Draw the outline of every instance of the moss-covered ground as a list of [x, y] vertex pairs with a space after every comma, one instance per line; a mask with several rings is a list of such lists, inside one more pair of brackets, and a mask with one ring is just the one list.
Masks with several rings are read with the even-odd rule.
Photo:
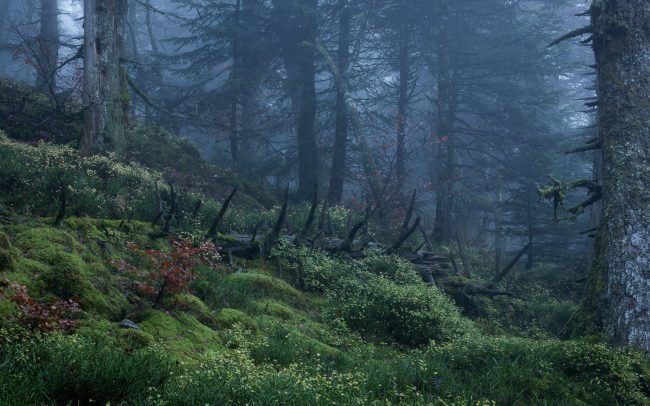
[[[406, 277], [409, 268], [395, 260], [370, 259], [359, 267], [308, 250], [282, 246], [272, 260], [239, 261], [236, 268], [203, 269], [189, 291], [168, 297], [163, 305], [156, 307], [134, 290], [138, 274], [109, 265], [117, 260], [138, 262], [124, 245], [127, 240], [152, 248], [165, 248], [166, 239], [151, 240], [151, 224], [132, 221], [126, 228], [116, 221], [68, 218], [60, 229], [52, 227], [49, 219], [5, 216], [0, 237], [4, 259], [0, 278], [27, 286], [30, 295], [39, 302], [75, 297], [83, 311], [76, 315], [78, 325], [74, 333], [33, 334], [20, 326], [20, 310], [6, 298], [0, 300], [0, 403], [9, 405], [36, 404], [237, 404], [581, 404], [589, 405], [646, 404], [650, 376], [645, 356], [585, 340], [562, 341], [552, 338], [523, 338], [502, 332], [489, 334], [461, 315], [438, 290]], [[289, 261], [302, 269], [307, 281], [303, 291], [291, 285], [291, 266], [284, 266], [285, 279], [278, 276], [278, 261]], [[126, 318], [138, 324], [141, 330], [118, 328], [118, 322]], [[391, 266], [399, 268], [398, 277], [373, 273]], [[417, 313], [431, 304], [443, 310], [432, 316]]]

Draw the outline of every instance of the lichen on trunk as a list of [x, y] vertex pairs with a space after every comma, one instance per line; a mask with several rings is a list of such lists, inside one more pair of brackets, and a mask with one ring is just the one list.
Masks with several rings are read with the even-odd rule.
[[[644, 0], [594, 0], [591, 11], [595, 53], [598, 69], [597, 85], [599, 101], [598, 120], [603, 162], [603, 216], [596, 261], [590, 280], [591, 286], [582, 308], [590, 305], [591, 320], [601, 318], [603, 333], [615, 344], [636, 346], [650, 351], [650, 167], [649, 163], [650, 153], [650, 3]], [[598, 327], [600, 321], [591, 324]]]

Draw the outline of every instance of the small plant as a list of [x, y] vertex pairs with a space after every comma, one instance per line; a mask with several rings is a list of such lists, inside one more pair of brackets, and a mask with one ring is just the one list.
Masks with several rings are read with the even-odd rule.
[[219, 256], [213, 243], [207, 242], [197, 245], [188, 240], [173, 240], [169, 252], [161, 250], [150, 249], [144, 250], [134, 243], [127, 244], [128, 249], [144, 259], [146, 265], [144, 272], [130, 263], [122, 261], [111, 261], [112, 265], [119, 269], [137, 273], [142, 272], [141, 276], [143, 281], [136, 284], [135, 288], [141, 294], [150, 298], [156, 307], [160, 305], [168, 294], [186, 293], [191, 283], [196, 280], [197, 275], [195, 271], [198, 266], [203, 265], [212, 268], [218, 267]]
[[77, 321], [67, 318], [70, 316], [79, 312], [80, 308], [78, 302], [73, 299], [61, 300], [52, 303], [46, 304], [36, 302], [28, 293], [26, 287], [21, 285], [4, 280], [0, 282], [0, 288], [4, 289], [0, 293], [0, 298], [6, 298], [17, 305], [19, 310], [19, 316], [18, 321], [24, 327], [32, 331], [38, 331], [43, 333], [47, 333], [57, 331], [71, 332], [77, 325]]

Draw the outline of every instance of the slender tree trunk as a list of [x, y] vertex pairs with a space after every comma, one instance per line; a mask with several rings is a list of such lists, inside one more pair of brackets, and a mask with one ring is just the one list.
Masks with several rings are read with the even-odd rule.
[[528, 243], [529, 247], [527, 253], [527, 257], [526, 270], [532, 269], [534, 264], [534, 222], [533, 203], [533, 199], [535, 195], [535, 188], [533, 184], [529, 184], [527, 188], [527, 221]]
[[498, 199], [495, 203], [494, 210], [494, 229], [495, 265], [495, 276], [499, 274], [501, 270], [501, 260], [503, 256], [505, 249], [505, 241], [503, 237], [502, 220], [503, 222], [502, 200], [501, 193], [498, 194]]
[[7, 42], [8, 29], [8, 25], [9, 19], [8, 21], [9, 11], [13, 0], [0, 0], [0, 45], [1, 45]]
[[240, 52], [240, 33], [242, 29], [241, 24], [241, 0], [237, 0], [235, 7], [235, 32], [232, 44], [232, 50], [231, 54], [232, 62], [230, 81], [231, 100], [230, 121], [230, 139], [231, 159], [235, 168], [240, 169], [239, 142], [240, 135], [238, 114], [239, 108], [239, 102], [241, 90], [240, 65], [241, 61]]
[[650, 83], [650, 65], [647, 60], [650, 53], [650, 3], [646, 0], [594, 0], [591, 11], [594, 36], [594, 48], [598, 69], [597, 85], [599, 101], [598, 119], [603, 161], [603, 215], [596, 266], [591, 276], [591, 290], [599, 291], [604, 301], [604, 332], [616, 344], [637, 346], [650, 351]]
[[[349, 117], [345, 91], [344, 87], [337, 84], [336, 114], [335, 135], [332, 166], [328, 196], [328, 200], [333, 203], [340, 203], [342, 199], [344, 185], [347, 166], [346, 160], [348, 137]], [[351, 15], [348, 0], [339, 0], [338, 7], [340, 7], [338, 48], [338, 58], [337, 62], [338, 68], [343, 80], [346, 80], [346, 75], [350, 61], [350, 49]]]
[[56, 75], [58, 63], [59, 47], [60, 37], [59, 39], [58, 16], [58, 0], [41, 0], [40, 27], [36, 43], [36, 70], [37, 75], [35, 88], [40, 91], [45, 92], [53, 96], [56, 90]]
[[122, 74], [120, 64], [121, 42], [128, 5], [127, 0], [84, 0], [84, 62], [83, 99], [85, 107], [84, 118], [84, 134], [82, 146], [82, 152], [86, 155], [102, 152], [108, 150], [115, 151], [119, 155], [123, 154], [125, 127], [124, 122]]
[[[319, 156], [315, 130], [316, 112], [316, 92], [315, 77], [316, 73], [315, 58], [315, 53], [312, 47], [306, 46], [300, 42], [299, 47], [299, 56], [298, 60], [299, 70], [299, 81], [298, 100], [299, 104], [298, 129], [299, 175], [299, 182], [298, 197], [306, 200], [310, 198], [314, 187], [318, 184], [319, 172]], [[304, 11], [304, 40], [314, 44], [316, 40], [317, 10], [317, 0], [308, 0], [308, 9]]]
[[406, 170], [405, 166], [406, 156], [406, 139], [407, 109], [409, 101], [409, 97], [408, 93], [410, 77], [409, 49], [410, 39], [409, 24], [404, 20], [401, 25], [399, 43], [399, 50], [398, 54], [399, 62], [399, 79], [398, 102], [397, 131], [396, 162], [396, 192], [399, 198], [402, 199], [404, 183], [406, 179]]
[[434, 240], [438, 242], [449, 241], [453, 236], [453, 222], [452, 218], [455, 176], [455, 148], [454, 129], [456, 118], [456, 91], [453, 77], [449, 45], [449, 7], [448, 0], [443, 0], [440, 5], [439, 45], [438, 50], [438, 140], [439, 146], [437, 159], [439, 167], [436, 194], [436, 215], [434, 229]]
[[240, 118], [238, 135], [240, 170], [245, 174], [250, 171], [251, 163], [255, 162], [261, 143], [256, 142], [255, 131], [258, 124], [256, 115], [258, 98], [258, 89], [265, 73], [266, 61], [263, 50], [266, 48], [264, 27], [261, 15], [263, 6], [261, 0], [241, 0], [241, 33], [239, 39], [239, 55], [240, 61], [238, 70], [239, 82], [239, 90]]

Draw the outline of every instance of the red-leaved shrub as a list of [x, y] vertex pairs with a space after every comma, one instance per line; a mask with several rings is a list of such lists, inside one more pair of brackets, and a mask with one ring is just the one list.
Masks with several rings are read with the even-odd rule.
[[130, 263], [122, 261], [112, 261], [111, 264], [118, 269], [136, 273], [142, 281], [135, 284], [135, 288], [138, 293], [151, 299], [155, 306], [159, 305], [167, 294], [176, 294], [186, 292], [191, 284], [196, 278], [195, 270], [198, 265], [205, 265], [215, 269], [218, 265], [219, 256], [214, 244], [207, 242], [196, 246], [189, 240], [173, 240], [169, 251], [149, 249], [144, 250], [134, 243], [130, 243], [126, 246], [133, 252], [145, 259], [146, 264], [145, 269], [140, 269]]
[[61, 331], [70, 332], [77, 326], [77, 321], [67, 318], [80, 311], [79, 303], [72, 299], [61, 300], [51, 303], [38, 303], [27, 293], [27, 287], [4, 280], [0, 282], [0, 296], [9, 300], [17, 304], [19, 308], [19, 323], [31, 331], [38, 331], [45, 333], [56, 331]]

